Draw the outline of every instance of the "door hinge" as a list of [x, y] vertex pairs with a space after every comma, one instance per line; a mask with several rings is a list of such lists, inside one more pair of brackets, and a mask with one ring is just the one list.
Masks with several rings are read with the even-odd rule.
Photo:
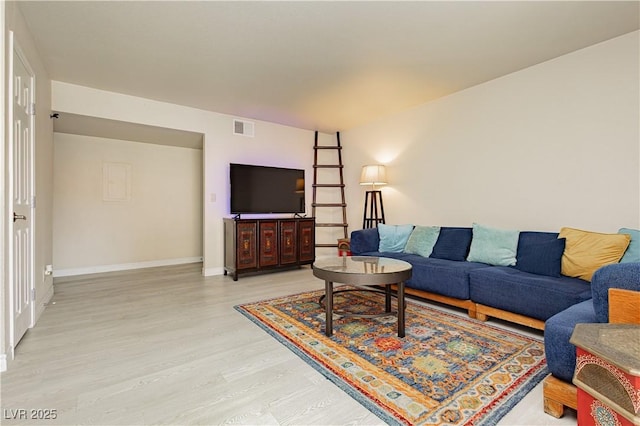
[[36, 114], [36, 105], [35, 103], [31, 103], [29, 107], [28, 114], [32, 116], [35, 116]]
[[31, 208], [34, 209], [36, 208], [36, 197], [34, 196], [32, 196], [31, 204]]
[[35, 302], [36, 300], [36, 291], [34, 287], [32, 290], [31, 288], [31, 300]]

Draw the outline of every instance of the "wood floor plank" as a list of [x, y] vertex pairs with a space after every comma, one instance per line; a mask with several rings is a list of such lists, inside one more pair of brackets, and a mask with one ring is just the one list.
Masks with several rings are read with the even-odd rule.
[[[384, 423], [285, 347], [234, 309], [235, 305], [324, 288], [324, 283], [313, 276], [309, 268], [265, 275], [247, 276], [235, 281], [226, 276], [201, 277], [201, 263], [55, 279], [55, 296], [36, 325], [16, 348], [17, 357], [0, 377], [2, 410], [33, 409], [56, 409], [58, 416], [46, 424], [99, 424], [106, 425], [181, 424], [241, 424], [376, 425]], [[502, 425], [567, 425], [576, 423], [575, 412], [569, 411], [562, 420], [543, 413], [541, 384], [501, 421]], [[45, 424], [38, 419], [3, 419], [1, 424]], [[512, 328], [540, 337], [539, 332], [506, 325]], [[444, 309], [465, 316], [464, 310]]]

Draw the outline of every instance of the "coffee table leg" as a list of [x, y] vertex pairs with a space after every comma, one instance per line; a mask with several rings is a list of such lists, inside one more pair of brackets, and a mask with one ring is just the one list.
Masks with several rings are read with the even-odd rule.
[[328, 337], [332, 335], [332, 322], [333, 314], [332, 316], [333, 306], [333, 282], [329, 281], [325, 281], [325, 310], [326, 314], [325, 329], [325, 333]]
[[385, 285], [385, 312], [389, 313], [390, 311], [391, 313], [391, 288], [389, 284]]
[[397, 301], [398, 311], [398, 337], [405, 337], [405, 301], [404, 286], [404, 282], [400, 282], [398, 285]]

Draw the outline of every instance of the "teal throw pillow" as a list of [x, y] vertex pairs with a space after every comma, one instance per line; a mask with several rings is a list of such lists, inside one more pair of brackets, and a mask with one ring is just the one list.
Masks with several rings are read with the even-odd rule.
[[413, 229], [413, 225], [391, 225], [379, 224], [377, 226], [380, 239], [379, 246], [379, 252], [403, 252], [406, 244]]
[[473, 234], [470, 251], [466, 261], [484, 263], [499, 266], [515, 266], [519, 234], [519, 230], [509, 230], [493, 228], [473, 223]]
[[434, 226], [416, 226], [411, 233], [404, 249], [404, 253], [415, 254], [425, 257], [429, 257], [431, 254], [438, 238], [440, 231], [440, 227]]
[[626, 234], [630, 235], [631, 239], [630, 243], [623, 256], [620, 261], [620, 263], [640, 262], [640, 230], [631, 229], [627, 228], [621, 228], [618, 232], [618, 234]]

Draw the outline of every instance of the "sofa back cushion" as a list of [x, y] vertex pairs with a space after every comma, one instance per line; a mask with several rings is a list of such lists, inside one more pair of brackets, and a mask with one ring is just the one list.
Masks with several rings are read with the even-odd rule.
[[541, 275], [553, 277], [561, 277], [561, 262], [565, 247], [565, 239], [558, 239], [558, 233], [528, 231], [524, 231], [520, 233], [516, 258], [517, 262], [515, 268], [521, 271]]
[[383, 252], [389, 252], [402, 253], [411, 234], [414, 226], [410, 224], [404, 225], [394, 225], [378, 224], [379, 241], [379, 247], [378, 251]]
[[404, 249], [404, 253], [415, 254], [425, 257], [430, 257], [440, 232], [440, 227], [434, 226], [415, 226], [410, 236]]
[[478, 262], [498, 266], [515, 266], [516, 262], [516, 254], [519, 238], [519, 231], [517, 230], [495, 228], [475, 223], [472, 228], [473, 235], [469, 253], [466, 260], [472, 262]]
[[456, 227], [441, 227], [438, 238], [431, 254], [429, 257], [434, 258], [458, 261], [465, 261], [468, 254], [472, 238], [472, 228]]
[[369, 228], [351, 232], [350, 249], [353, 255], [358, 255], [362, 253], [373, 252], [378, 251], [379, 245], [379, 234], [377, 228]]
[[630, 243], [625, 253], [619, 263], [640, 262], [640, 230], [636, 229], [625, 228], [621, 228], [618, 232], [620, 234], [628, 234], [631, 239]]
[[564, 227], [560, 229], [559, 238], [566, 238], [566, 245], [562, 260], [562, 274], [567, 276], [580, 278], [587, 281], [591, 281], [593, 273], [601, 267], [610, 264], [618, 263], [629, 245], [631, 238], [629, 234], [606, 234], [581, 230], [573, 228]]

